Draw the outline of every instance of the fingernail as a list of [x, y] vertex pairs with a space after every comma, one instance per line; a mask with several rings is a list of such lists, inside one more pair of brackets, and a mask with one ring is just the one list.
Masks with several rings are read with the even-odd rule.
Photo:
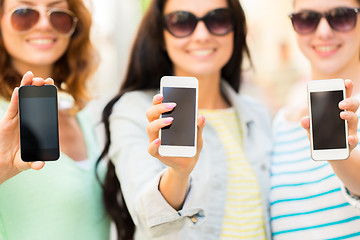
[[154, 142], [155, 144], [159, 144], [160, 140], [159, 138], [155, 139]]
[[339, 107], [342, 108], [346, 108], [346, 102], [345, 101], [341, 101], [339, 104]]
[[167, 124], [172, 122], [173, 121], [173, 117], [166, 117], [168, 118], [164, 118], [164, 122]]
[[162, 99], [162, 95], [160, 94], [159, 94], [155, 96], [155, 99], [159, 101], [160, 100]]
[[166, 108], [169, 109], [173, 109], [176, 105], [176, 103], [166, 103]]

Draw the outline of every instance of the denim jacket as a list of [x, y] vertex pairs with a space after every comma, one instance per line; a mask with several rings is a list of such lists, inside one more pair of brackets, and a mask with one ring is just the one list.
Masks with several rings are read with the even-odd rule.
[[[215, 239], [220, 239], [224, 214], [227, 186], [227, 162], [224, 148], [214, 128], [208, 122], [203, 131], [203, 138], [204, 144], [198, 162], [190, 176], [187, 194], [182, 209], [177, 211], [168, 204], [158, 189], [160, 177], [167, 167], [147, 152], [149, 142], [146, 130], [148, 122], [145, 115], [146, 111], [152, 104], [152, 99], [157, 91], [134, 91], [124, 95], [114, 107], [113, 112], [110, 118], [111, 144], [109, 155], [115, 166], [117, 175], [120, 180], [125, 200], [136, 226], [135, 239]], [[268, 199], [270, 182], [269, 167], [272, 149], [270, 116], [265, 108], [251, 99], [237, 94], [226, 82], [222, 82], [222, 89], [223, 93], [235, 109], [242, 125], [244, 141], [244, 148], [247, 157], [257, 177], [260, 187], [263, 204], [267, 238], [270, 239], [269, 215], [269, 206]]]

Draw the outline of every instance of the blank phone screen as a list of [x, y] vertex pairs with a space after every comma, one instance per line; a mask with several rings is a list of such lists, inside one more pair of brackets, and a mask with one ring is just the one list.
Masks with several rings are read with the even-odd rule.
[[25, 161], [37, 161], [39, 160], [44, 161], [57, 160], [59, 157], [59, 145], [58, 122], [57, 91], [55, 86], [49, 85], [45, 85], [40, 87], [30, 86], [24, 86], [19, 89], [19, 108], [20, 130], [21, 158]]
[[21, 104], [21, 120], [22, 142], [23, 147], [28, 148], [32, 148], [36, 144], [38, 148], [42, 149], [51, 148], [57, 148], [58, 144], [57, 139], [57, 125], [56, 98], [45, 97], [43, 98], [23, 98]]
[[340, 118], [340, 113], [341, 111], [338, 106], [339, 102], [343, 100], [343, 91], [339, 90], [334, 91], [318, 92], [311, 92], [310, 95], [311, 103], [312, 125], [313, 142], [314, 150], [338, 149], [342, 148], [346, 148], [346, 137], [345, 120]]
[[163, 102], [174, 102], [178, 105], [170, 112], [162, 114], [162, 118], [169, 117], [173, 117], [174, 119], [171, 125], [161, 129], [161, 145], [184, 146], [194, 146], [195, 139], [195, 133], [196, 95], [196, 88], [183, 88], [163, 87], [163, 95], [164, 99]]

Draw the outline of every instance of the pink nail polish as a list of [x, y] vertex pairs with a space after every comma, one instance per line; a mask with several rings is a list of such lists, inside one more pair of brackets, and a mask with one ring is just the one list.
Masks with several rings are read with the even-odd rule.
[[173, 120], [173, 118], [171, 117], [167, 117], [169, 118], [164, 118], [164, 122], [167, 124], [172, 122]]
[[176, 105], [176, 103], [166, 103], [166, 108], [169, 109], [173, 109]]

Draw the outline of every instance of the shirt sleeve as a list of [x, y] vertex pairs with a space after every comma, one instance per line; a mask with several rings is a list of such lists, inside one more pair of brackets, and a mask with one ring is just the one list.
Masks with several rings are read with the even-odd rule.
[[130, 94], [124, 96], [116, 105], [110, 119], [111, 141], [111, 145], [109, 155], [115, 166], [117, 175], [120, 181], [124, 197], [130, 213], [137, 227], [147, 235], [153, 237], [158, 236], [162, 236], [168, 233], [178, 231], [188, 224], [191, 228], [199, 225], [204, 221], [205, 215], [204, 210], [196, 206], [196, 201], [193, 196], [196, 191], [196, 183], [190, 178], [188, 190], [183, 207], [180, 211], [177, 211], [170, 206], [163, 197], [158, 188], [159, 182], [161, 177], [166, 170], [166, 166], [161, 163], [158, 159], [152, 157], [147, 151], [149, 140], [146, 132], [147, 120], [145, 114], [146, 110], [150, 105], [152, 101], [152, 95], [144, 99], [144, 94]]
[[360, 196], [356, 196], [351, 194], [349, 190], [343, 185], [342, 186], [342, 192], [343, 192], [346, 199], [350, 205], [351, 205], [360, 211]]

